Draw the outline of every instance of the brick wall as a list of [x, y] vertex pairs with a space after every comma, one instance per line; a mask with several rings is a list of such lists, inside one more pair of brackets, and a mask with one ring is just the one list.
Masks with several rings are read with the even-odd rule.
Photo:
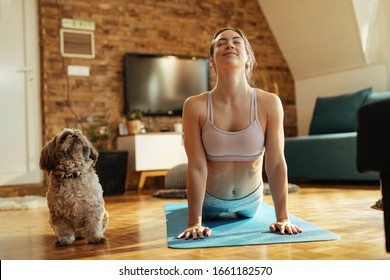
[[[208, 51], [212, 36], [217, 29], [227, 25], [240, 27], [247, 35], [255, 52], [258, 66], [254, 73], [257, 86], [266, 90], [274, 91], [276, 83], [285, 109], [285, 132], [287, 136], [297, 135], [294, 85], [293, 78], [256, 0], [137, 0], [94, 1], [80, 0], [39, 0], [40, 28], [40, 40], [42, 60], [42, 78], [43, 138], [45, 143], [64, 127], [84, 127], [88, 117], [100, 118], [107, 115], [111, 130], [114, 136], [117, 131], [118, 124], [123, 117], [123, 57], [126, 52], [208, 56]], [[62, 17], [92, 21], [96, 23], [95, 38], [96, 57], [92, 59], [72, 58], [61, 57], [59, 31]], [[90, 77], [66, 76], [67, 65], [82, 65], [90, 67]], [[150, 124], [158, 126], [160, 121], [169, 126], [170, 119], [162, 119], [145, 120]], [[178, 119], [171, 119], [172, 124]]]

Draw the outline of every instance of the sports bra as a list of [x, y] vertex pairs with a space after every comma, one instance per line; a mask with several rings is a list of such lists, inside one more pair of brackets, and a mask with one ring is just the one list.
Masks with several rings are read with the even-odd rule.
[[251, 122], [249, 126], [243, 130], [231, 132], [220, 129], [214, 125], [213, 107], [211, 93], [208, 93], [208, 104], [207, 119], [202, 131], [202, 140], [207, 159], [213, 161], [253, 161], [261, 158], [264, 154], [265, 147], [264, 149], [265, 138], [263, 130], [258, 119], [256, 96], [256, 91], [253, 89], [251, 100], [251, 107], [250, 118]]

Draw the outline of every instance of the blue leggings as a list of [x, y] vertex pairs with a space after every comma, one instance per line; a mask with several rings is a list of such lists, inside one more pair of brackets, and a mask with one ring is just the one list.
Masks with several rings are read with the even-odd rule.
[[206, 192], [204, 198], [202, 215], [204, 219], [212, 219], [218, 216], [223, 213], [234, 214], [244, 217], [250, 218], [254, 216], [259, 211], [263, 198], [263, 182], [253, 193], [252, 193], [245, 197], [240, 199], [230, 200], [224, 200], [216, 197]]

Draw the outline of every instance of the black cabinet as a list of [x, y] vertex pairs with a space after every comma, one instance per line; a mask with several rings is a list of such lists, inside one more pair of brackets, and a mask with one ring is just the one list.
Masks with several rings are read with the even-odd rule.
[[124, 194], [126, 190], [127, 161], [128, 157], [128, 152], [121, 150], [114, 150], [110, 151], [99, 151], [99, 156], [96, 165], [96, 172], [98, 176], [104, 192], [103, 194], [104, 196], [113, 195]]

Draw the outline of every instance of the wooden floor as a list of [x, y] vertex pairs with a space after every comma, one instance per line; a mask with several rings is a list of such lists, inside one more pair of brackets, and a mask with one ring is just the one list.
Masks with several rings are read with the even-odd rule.
[[[167, 203], [185, 201], [154, 198], [150, 193], [139, 195], [130, 193], [123, 196], [116, 196], [106, 197], [106, 207], [110, 214], [110, 223], [106, 233], [108, 240], [107, 244], [89, 245], [82, 241], [78, 241], [72, 246], [61, 248], [54, 247], [55, 237], [48, 223], [48, 208], [30, 210], [0, 211], [0, 260], [65, 259], [157, 260], [178, 259], [187, 260], [198, 259], [203, 260], [212, 259], [216, 260], [227, 259], [312, 260], [350, 260], [354, 259], [371, 260], [390, 259], [390, 254], [385, 252], [383, 212], [372, 207], [380, 196], [379, 186], [363, 186], [301, 185], [301, 190], [297, 193], [290, 194], [290, 213], [340, 235], [342, 239], [334, 241], [232, 247], [199, 249], [167, 249], [165, 221], [163, 206]], [[272, 204], [271, 196], [266, 196], [264, 202]]]

